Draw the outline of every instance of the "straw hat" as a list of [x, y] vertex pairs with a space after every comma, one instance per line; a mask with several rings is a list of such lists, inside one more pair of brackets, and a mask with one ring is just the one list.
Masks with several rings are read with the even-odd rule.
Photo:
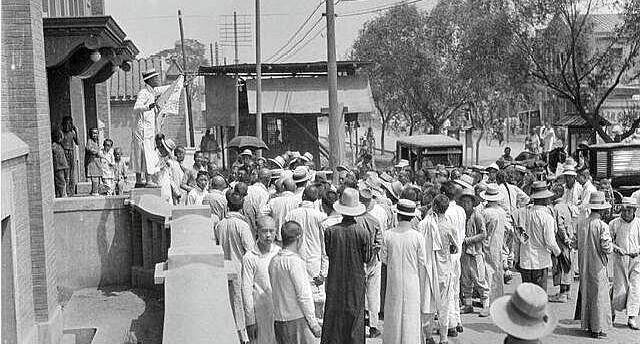
[[282, 176], [284, 171], [281, 167], [280, 169], [272, 169], [271, 172], [271, 178], [272, 180], [276, 179], [280, 179]]
[[396, 210], [397, 214], [401, 215], [410, 216], [418, 216], [418, 213], [416, 209], [416, 203], [413, 201], [406, 199], [400, 199], [396, 205]]
[[474, 178], [466, 174], [463, 174], [459, 179], [455, 179], [454, 182], [458, 184], [464, 188], [465, 189], [473, 189], [473, 186]]
[[589, 200], [589, 203], [585, 206], [589, 209], [599, 210], [603, 209], [607, 209], [611, 208], [611, 206], [606, 200], [604, 192], [598, 191], [591, 193]]
[[333, 206], [336, 211], [342, 215], [355, 217], [364, 214], [366, 210], [365, 206], [361, 203], [359, 198], [360, 196], [358, 190], [351, 188], [345, 188], [339, 200], [340, 201], [335, 202]]
[[292, 178], [294, 183], [298, 183], [303, 182], [309, 180], [310, 176], [307, 169], [303, 166], [299, 166], [294, 169]]
[[576, 176], [577, 174], [574, 165], [564, 165], [563, 168], [562, 175], [567, 175]]
[[542, 288], [535, 284], [529, 283], [522, 283], [516, 289], [514, 294], [501, 297], [494, 301], [490, 308], [490, 314], [494, 323], [501, 329], [507, 333], [515, 337], [526, 340], [532, 340], [544, 337], [552, 332], [556, 324], [556, 320], [554, 315], [548, 312], [547, 306], [548, 300], [547, 294]]
[[499, 201], [503, 199], [504, 197], [502, 193], [500, 193], [499, 189], [497, 184], [493, 183], [487, 185], [486, 190], [480, 193], [480, 197], [487, 201]]
[[493, 169], [497, 171], [500, 170], [499, 166], [495, 162], [491, 164], [486, 168], [486, 170]]
[[476, 195], [473, 187], [471, 188], [463, 188], [460, 195], [460, 198], [467, 196], [472, 197], [475, 201]]
[[285, 160], [282, 156], [276, 156], [275, 158], [271, 158], [267, 160], [273, 163], [281, 169], [283, 169], [285, 165], [286, 161]]
[[171, 154], [176, 147], [176, 146], [175, 142], [172, 139], [168, 138], [167, 139], [163, 139], [161, 142], [165, 149]]
[[400, 159], [398, 163], [398, 164], [395, 165], [396, 168], [403, 168], [409, 166], [409, 161], [405, 159]]
[[253, 152], [249, 149], [247, 149], [243, 150], [240, 154], [240, 156], [246, 155], [251, 156], [253, 156]]
[[346, 171], [350, 170], [348, 168], [342, 165], [340, 165], [336, 167], [336, 170], [339, 172]]
[[546, 181], [535, 181], [532, 185], [532, 194], [530, 197], [533, 199], [543, 199], [550, 198], [555, 196], [555, 194], [548, 189], [548, 185]]
[[622, 197], [621, 204], [622, 207], [631, 208], [637, 208], [639, 207], [638, 203], [636, 199], [632, 197]]
[[143, 81], [146, 81], [154, 77], [160, 76], [159, 75], [159, 73], [154, 69], [150, 69], [142, 73], [142, 77]]
[[313, 156], [310, 152], [305, 152], [301, 157], [300, 155], [299, 159], [304, 161], [307, 162], [313, 161]]
[[384, 172], [378, 176], [383, 181], [389, 183], [393, 182], [393, 177], [387, 173], [385, 172]]
[[515, 169], [515, 170], [522, 173], [526, 173], [527, 172], [527, 168], [524, 166], [519, 164], [515, 164], [513, 165]]

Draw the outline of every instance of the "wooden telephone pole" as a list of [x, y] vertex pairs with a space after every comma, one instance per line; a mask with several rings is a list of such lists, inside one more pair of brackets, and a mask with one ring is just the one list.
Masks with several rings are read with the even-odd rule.
[[344, 136], [345, 138], [344, 127], [344, 118], [341, 109], [338, 109], [337, 88], [337, 66], [335, 44], [335, 20], [334, 1], [328, 0], [326, 2], [327, 38], [327, 59], [329, 111], [329, 133], [330, 155], [330, 165], [334, 172], [334, 178], [337, 178], [336, 167], [344, 162], [345, 153]]
[[188, 69], [187, 63], [184, 44], [184, 32], [181, 11], [179, 8], [178, 13], [178, 17], [180, 33], [181, 45], [183, 68], [183, 72], [185, 75], [185, 84], [184, 84], [186, 99], [187, 109], [187, 113], [189, 129], [189, 143], [190, 147], [195, 147], [195, 143], [193, 123], [192, 108], [191, 99], [189, 89], [189, 84], [186, 82], [187, 78], [186, 74]]
[[[262, 141], [262, 99], [261, 95], [262, 91], [261, 78], [261, 39], [260, 6], [260, 0], [255, 0], [255, 24], [256, 28], [255, 37], [255, 42], [256, 70], [256, 137]], [[262, 151], [257, 149], [257, 155], [262, 157]]]

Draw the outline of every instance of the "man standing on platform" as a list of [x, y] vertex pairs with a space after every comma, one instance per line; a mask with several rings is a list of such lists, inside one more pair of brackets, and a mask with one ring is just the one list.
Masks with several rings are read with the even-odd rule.
[[160, 77], [157, 71], [153, 70], [149, 70], [141, 74], [145, 83], [138, 93], [134, 106], [133, 111], [136, 116], [136, 125], [132, 132], [132, 142], [131, 165], [132, 169], [136, 174], [136, 184], [139, 185], [143, 182], [143, 177], [153, 173], [153, 170], [156, 165], [157, 158], [154, 151], [154, 139], [156, 132], [156, 117], [158, 110], [156, 103], [158, 95], [155, 88], [160, 86]]

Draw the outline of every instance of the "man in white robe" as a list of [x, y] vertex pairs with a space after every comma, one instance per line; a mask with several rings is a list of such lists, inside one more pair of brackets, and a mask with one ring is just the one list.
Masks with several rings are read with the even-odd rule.
[[441, 238], [436, 220], [433, 213], [428, 213], [418, 225], [418, 230], [423, 237], [425, 253], [425, 268], [421, 271], [420, 282], [422, 291], [421, 298], [421, 312], [424, 337], [431, 338], [434, 322], [433, 323], [434, 315], [438, 310], [438, 304], [440, 296], [437, 262], [438, 252], [443, 249]]
[[628, 325], [631, 329], [639, 330], [637, 319], [640, 308], [640, 221], [634, 214], [639, 205], [632, 197], [624, 197], [622, 201], [622, 207], [621, 216], [611, 221], [609, 225], [613, 242], [613, 260], [614, 280], [612, 294], [612, 312], [615, 317], [615, 311], [626, 310], [628, 318]]
[[270, 199], [262, 209], [260, 214], [270, 216], [274, 218], [278, 230], [276, 234], [276, 240], [281, 242], [280, 230], [285, 221], [285, 218], [289, 212], [299, 206], [301, 199], [297, 197], [294, 193], [296, 186], [290, 178], [286, 178], [283, 182], [284, 191], [277, 197]]
[[247, 195], [244, 200], [243, 211], [244, 215], [248, 218], [253, 233], [256, 234], [256, 224], [257, 218], [260, 214], [261, 210], [267, 203], [269, 201], [270, 195], [268, 188], [271, 180], [271, 171], [265, 168], [263, 168], [258, 171], [258, 180], [252, 185], [248, 186]]
[[157, 155], [154, 151], [154, 138], [156, 134], [156, 117], [158, 113], [158, 107], [156, 103], [159, 93], [155, 88], [160, 86], [160, 77], [157, 71], [153, 70], [149, 70], [141, 74], [145, 83], [138, 93], [134, 106], [133, 112], [137, 119], [135, 128], [132, 131], [132, 148], [130, 160], [131, 168], [136, 174], [136, 182], [141, 184], [143, 175], [154, 173], [157, 162]]
[[451, 255], [453, 267], [452, 277], [453, 283], [453, 293], [454, 297], [451, 304], [449, 314], [449, 326], [451, 326], [450, 332], [462, 332], [463, 330], [460, 314], [459, 302], [461, 269], [460, 262], [463, 242], [466, 234], [466, 224], [467, 220], [465, 211], [462, 207], [456, 204], [456, 201], [460, 192], [460, 188], [454, 182], [448, 182], [442, 185], [443, 192], [449, 199], [449, 206], [445, 213], [445, 218], [449, 221], [457, 236], [456, 238], [457, 252]]

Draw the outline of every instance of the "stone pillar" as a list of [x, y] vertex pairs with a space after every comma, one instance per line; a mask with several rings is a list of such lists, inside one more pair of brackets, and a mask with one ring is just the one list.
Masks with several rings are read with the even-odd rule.
[[29, 151], [27, 156], [26, 177], [28, 189], [20, 191], [28, 194], [28, 207], [32, 267], [30, 276], [33, 282], [33, 308], [38, 329], [37, 343], [58, 343], [62, 335], [62, 320], [60, 307], [57, 302], [57, 278], [55, 252], [53, 207], [54, 192], [48, 96], [45, 62], [41, 0], [2, 0], [1, 14], [2, 30], [2, 73], [1, 120], [3, 132], [12, 132], [28, 145]]

